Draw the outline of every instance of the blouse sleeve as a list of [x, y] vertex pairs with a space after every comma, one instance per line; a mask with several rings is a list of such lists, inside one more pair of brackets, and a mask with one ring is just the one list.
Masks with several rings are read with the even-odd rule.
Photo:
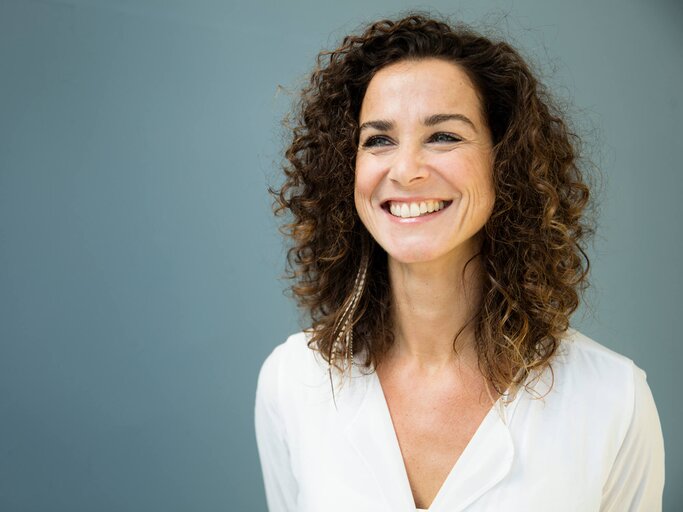
[[646, 381], [646, 373], [634, 365], [634, 402], [630, 425], [618, 453], [603, 490], [603, 496], [600, 512], [654, 512], [662, 510], [662, 502], [664, 482], [664, 447], [660, 421], [651, 391]]
[[263, 364], [258, 377], [255, 405], [255, 431], [258, 451], [261, 465], [268, 508], [269, 512], [293, 512], [296, 508], [297, 484], [291, 469], [290, 456], [285, 428], [280, 411], [281, 403], [279, 399], [281, 388], [279, 384], [279, 352], [284, 347], [281, 345], [275, 349]]

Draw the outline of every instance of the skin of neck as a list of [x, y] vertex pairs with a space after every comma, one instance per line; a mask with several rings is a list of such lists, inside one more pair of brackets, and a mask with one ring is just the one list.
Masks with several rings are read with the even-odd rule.
[[463, 365], [471, 372], [477, 367], [477, 357], [473, 342], [473, 324], [468, 325], [459, 336], [455, 349], [453, 343], [455, 336], [474, 314], [479, 307], [482, 284], [481, 264], [478, 257], [469, 263], [463, 277], [464, 264], [476, 253], [476, 249], [460, 247], [460, 250], [437, 260], [425, 262], [405, 263], [395, 260], [388, 254], [388, 271], [392, 294], [392, 314], [394, 322], [395, 342], [389, 353], [392, 364], [426, 375], [433, 375], [456, 366], [461, 369]]

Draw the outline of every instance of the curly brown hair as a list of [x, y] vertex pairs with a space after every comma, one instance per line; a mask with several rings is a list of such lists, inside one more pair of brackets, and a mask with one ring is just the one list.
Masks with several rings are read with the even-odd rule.
[[276, 214], [291, 213], [291, 219], [281, 228], [294, 242], [287, 253], [287, 276], [295, 281], [290, 289], [301, 307], [310, 314], [312, 325], [309, 347], [320, 352], [326, 361], [343, 359], [349, 354], [336, 354], [335, 334], [345, 308], [352, 299], [355, 276], [364, 257], [369, 260], [366, 286], [351, 324], [355, 344], [369, 356], [362, 366], [375, 369], [394, 341], [386, 253], [373, 239], [358, 217], [354, 204], [354, 179], [361, 103], [370, 80], [379, 69], [405, 59], [441, 58], [456, 64], [468, 74], [479, 94], [494, 145], [493, 179], [496, 197], [492, 215], [483, 228], [483, 242], [479, 254], [484, 276], [481, 305], [472, 319], [480, 371], [498, 393], [525, 381], [533, 369], [544, 370], [553, 356], [588, 283], [589, 258], [580, 244], [596, 231], [586, 213], [590, 195], [585, 172], [579, 168], [579, 139], [570, 129], [563, 113], [519, 53], [506, 42], [494, 41], [459, 23], [453, 24], [418, 12], [396, 20], [382, 20], [367, 26], [360, 35], [348, 35], [337, 49], [319, 53], [314, 71], [298, 99], [284, 168], [285, 180], [279, 189], [270, 188]]

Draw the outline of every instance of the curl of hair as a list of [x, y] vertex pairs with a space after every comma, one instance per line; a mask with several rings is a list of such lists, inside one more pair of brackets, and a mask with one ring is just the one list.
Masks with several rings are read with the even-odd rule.
[[295, 282], [290, 288], [300, 307], [309, 313], [313, 324], [309, 347], [320, 352], [329, 363], [338, 319], [353, 292], [353, 284], [363, 253], [369, 257], [368, 279], [352, 325], [355, 344], [368, 355], [364, 367], [375, 368], [394, 341], [391, 317], [391, 298], [386, 254], [365, 229], [354, 208], [354, 180], [360, 107], [369, 81], [381, 67], [406, 59], [440, 58], [456, 64], [467, 73], [477, 90], [494, 143], [493, 177], [496, 196], [493, 213], [486, 224], [480, 256], [484, 275], [482, 302], [473, 319], [480, 371], [499, 393], [523, 382], [534, 369], [543, 370], [549, 363], [588, 283], [589, 261], [581, 243], [595, 231], [585, 214], [590, 192], [578, 163], [578, 137], [570, 131], [560, 111], [519, 53], [507, 43], [493, 41], [464, 25], [447, 23], [416, 12], [396, 21], [384, 20], [369, 25], [360, 35], [348, 35], [334, 51], [322, 51], [298, 101], [284, 169], [285, 181], [279, 189], [270, 188], [276, 215], [291, 213], [291, 220], [280, 229], [294, 241], [287, 254], [288, 277]]

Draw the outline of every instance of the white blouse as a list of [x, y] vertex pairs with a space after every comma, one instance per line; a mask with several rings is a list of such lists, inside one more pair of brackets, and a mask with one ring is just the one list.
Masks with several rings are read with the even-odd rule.
[[[553, 390], [540, 400], [522, 388], [507, 404], [502, 398], [491, 408], [448, 475], [429, 508], [429, 512], [487, 511], [590, 512], [661, 511], [664, 480], [664, 445], [657, 410], [643, 371], [627, 358], [612, 351], [570, 328], [552, 361], [552, 373], [547, 369], [531, 389], [542, 396], [547, 392], [554, 373]], [[256, 437], [269, 512], [379, 512], [416, 512], [416, 508], [391, 417], [377, 374], [354, 366], [351, 380], [347, 376], [341, 387], [336, 379], [334, 407], [327, 367], [321, 356], [307, 346], [308, 335], [300, 331], [275, 348], [263, 364], [258, 379], [255, 408]]]

